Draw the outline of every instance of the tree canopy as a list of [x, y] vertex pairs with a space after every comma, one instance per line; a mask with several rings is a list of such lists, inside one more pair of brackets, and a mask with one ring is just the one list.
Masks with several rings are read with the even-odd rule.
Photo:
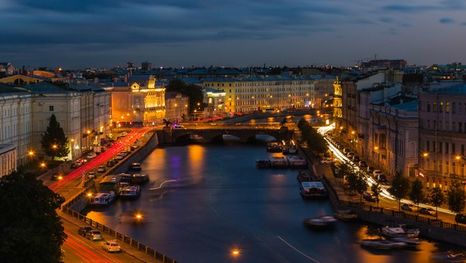
[[15, 172], [9, 175], [0, 178], [0, 258], [2, 262], [59, 262], [61, 255], [61, 246], [66, 238], [63, 227], [55, 210], [60, 207], [64, 200], [61, 196], [53, 192], [39, 181], [33, 174], [19, 172]]
[[204, 109], [203, 99], [203, 95], [201, 87], [198, 86], [193, 84], [188, 85], [183, 81], [179, 79], [174, 79], [169, 82], [169, 83], [167, 87], [167, 92], [178, 92], [186, 96], [188, 96], [189, 100], [189, 112], [193, 114], [194, 110], [201, 111]]
[[405, 197], [406, 197], [409, 192], [409, 188], [410, 184], [408, 179], [397, 172], [395, 176], [392, 181], [390, 188], [387, 190], [397, 199], [399, 206], [399, 210], [401, 206], [401, 199]]
[[312, 127], [303, 117], [298, 123], [297, 125], [301, 132], [301, 139], [306, 142], [310, 150], [315, 154], [320, 154], [324, 153], [327, 149], [327, 144], [322, 135], [317, 132], [317, 130]]
[[448, 192], [448, 205], [450, 209], [451, 210], [457, 213], [458, 213], [462, 212], [465, 206], [465, 195], [463, 186], [458, 183], [454, 183], [450, 188]]
[[438, 215], [437, 211], [439, 206], [440, 206], [444, 203], [445, 199], [445, 197], [442, 191], [439, 187], [434, 187], [431, 191], [430, 196], [430, 200], [432, 204], [436, 207], [436, 216], [438, 216]]
[[63, 157], [67, 156], [69, 152], [68, 141], [67, 137], [65, 135], [63, 128], [60, 127], [60, 123], [56, 119], [55, 114], [52, 114], [49, 120], [49, 124], [45, 133], [42, 135], [41, 142], [42, 149], [46, 155], [54, 159], [54, 157]]
[[409, 195], [410, 198], [416, 205], [424, 201], [424, 192], [422, 183], [419, 179], [415, 179], [417, 180], [413, 181]]

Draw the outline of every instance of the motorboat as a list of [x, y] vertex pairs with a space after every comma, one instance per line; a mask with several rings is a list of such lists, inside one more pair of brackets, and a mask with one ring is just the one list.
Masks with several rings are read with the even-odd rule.
[[287, 168], [289, 165], [287, 158], [283, 157], [276, 157], [270, 160], [271, 166], [273, 168]]
[[409, 228], [405, 227], [402, 225], [398, 226], [392, 227], [386, 226], [381, 228], [381, 234], [387, 237], [395, 238], [396, 237], [403, 237], [416, 238], [418, 237], [420, 232], [419, 229], [415, 228]]
[[149, 178], [147, 174], [142, 174], [136, 173], [138, 174], [132, 174], [132, 183], [135, 184], [144, 184], [148, 182], [149, 182]]
[[97, 207], [101, 207], [110, 205], [115, 199], [116, 197], [114, 192], [113, 191], [111, 192], [98, 193], [91, 199], [90, 204], [92, 206]]
[[266, 168], [270, 168], [271, 167], [271, 163], [270, 160], [256, 160], [256, 167], [260, 169]]
[[319, 217], [313, 218], [308, 218], [303, 221], [303, 224], [307, 226], [308, 227], [315, 229], [327, 229], [333, 227], [334, 227], [335, 224], [337, 220], [332, 216], [323, 216]]
[[364, 247], [374, 249], [390, 250], [391, 249], [400, 249], [406, 247], [406, 243], [392, 240], [380, 239], [365, 239], [360, 242], [360, 243], [362, 247]]
[[135, 199], [139, 197], [141, 192], [140, 187], [139, 185], [126, 185], [128, 186], [124, 186], [120, 187], [119, 196], [120, 198], [125, 199]]
[[129, 169], [132, 171], [138, 172], [142, 170], [141, 165], [141, 163], [135, 162], [131, 164]]
[[419, 238], [415, 238], [401, 237], [397, 237], [390, 239], [390, 240], [398, 242], [404, 242], [406, 245], [406, 247], [414, 249], [418, 247], [419, 246], [421, 242]]
[[432, 258], [439, 262], [459, 263], [461, 262], [462, 263], [466, 261], [466, 254], [462, 252], [452, 251], [454, 250], [450, 250], [448, 251], [442, 252], [434, 254]]
[[290, 168], [307, 168], [307, 161], [303, 157], [297, 156], [291, 156], [287, 158]]
[[338, 219], [342, 221], [352, 221], [357, 219], [358, 217], [358, 215], [350, 210], [338, 210], [335, 214], [334, 216]]
[[321, 181], [304, 181], [300, 183], [300, 193], [302, 197], [307, 199], [318, 198], [325, 198], [329, 195], [325, 187]]
[[278, 153], [282, 152], [283, 150], [283, 146], [278, 142], [271, 142], [267, 143], [267, 152]]

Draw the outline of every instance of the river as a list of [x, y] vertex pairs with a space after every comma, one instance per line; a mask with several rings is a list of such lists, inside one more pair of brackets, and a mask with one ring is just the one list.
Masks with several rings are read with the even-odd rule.
[[[142, 163], [143, 172], [149, 174], [151, 182], [144, 187], [141, 197], [134, 201], [118, 201], [104, 210], [90, 212], [88, 216], [121, 232], [125, 233], [182, 263], [235, 262], [269, 263], [274, 262], [388, 262], [429, 262], [433, 253], [447, 248], [434, 242], [424, 241], [417, 251], [405, 250], [383, 253], [370, 252], [360, 247], [357, 241], [366, 236], [369, 227], [363, 224], [338, 222], [335, 230], [316, 232], [305, 228], [302, 223], [304, 218], [333, 213], [328, 201], [306, 201], [301, 199], [296, 178], [297, 170], [260, 170], [255, 168], [255, 160], [269, 157], [263, 146], [208, 146], [192, 145], [184, 147], [171, 147], [155, 149]], [[161, 195], [150, 192], [149, 188], [157, 185], [167, 179], [175, 179], [179, 182], [167, 192]], [[135, 224], [132, 217], [135, 211], [141, 211], [144, 216], [143, 224]], [[240, 254], [233, 256], [231, 252], [237, 248]]]

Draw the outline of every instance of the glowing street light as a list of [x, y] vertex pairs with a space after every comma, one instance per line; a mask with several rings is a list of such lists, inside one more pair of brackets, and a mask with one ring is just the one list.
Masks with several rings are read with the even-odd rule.
[[429, 153], [427, 152], [425, 152], [421, 155], [425, 158], [427, 158], [429, 155]]
[[36, 153], [32, 150], [29, 150], [28, 152], [28, 156], [33, 157], [35, 154]]
[[57, 144], [53, 144], [52, 147], [52, 149], [56, 150], [58, 147], [58, 145]]
[[241, 251], [237, 248], [233, 248], [232, 250], [231, 248], [230, 255], [234, 258], [236, 258], [240, 256], [241, 255]]
[[461, 161], [461, 156], [460, 155], [456, 155], [455, 158], [455, 160], [459, 161], [460, 159]]
[[41, 162], [40, 164], [40, 168], [46, 168], [46, 163], [45, 162]]

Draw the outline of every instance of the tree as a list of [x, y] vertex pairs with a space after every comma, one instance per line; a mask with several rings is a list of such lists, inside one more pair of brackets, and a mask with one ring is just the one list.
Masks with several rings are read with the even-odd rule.
[[450, 188], [447, 195], [449, 209], [456, 213], [458, 213], [462, 212], [465, 206], [465, 197], [464, 188], [458, 183], [454, 183]]
[[393, 179], [393, 180], [389, 189], [387, 190], [397, 199], [399, 206], [399, 210], [401, 210], [401, 199], [407, 196], [407, 195], [409, 191], [409, 180], [405, 177], [401, 175], [398, 171]]
[[360, 202], [362, 202], [362, 197], [363, 193], [367, 190], [367, 184], [365, 180], [359, 175], [353, 172], [348, 175], [347, 178], [348, 185], [350, 192], [357, 192], [360, 196]]
[[436, 216], [438, 219], [438, 206], [440, 206], [444, 203], [445, 199], [444, 195], [442, 191], [439, 187], [434, 187], [431, 192], [430, 196], [430, 200], [432, 204], [436, 207]]
[[61, 247], [66, 237], [64, 230], [59, 217], [56, 212], [64, 200], [61, 196], [53, 192], [45, 186], [31, 173], [14, 172], [14, 173], [0, 178], [0, 257], [3, 262], [59, 262], [61, 254]]
[[371, 191], [374, 196], [375, 196], [376, 200], [377, 207], [379, 204], [379, 197], [382, 190], [380, 184], [378, 183], [374, 184], [372, 184], [371, 187]]
[[60, 127], [60, 123], [56, 121], [56, 117], [53, 113], [49, 120], [49, 124], [46, 131], [42, 136], [41, 141], [41, 145], [43, 150], [45, 154], [53, 159], [56, 157], [64, 157], [68, 155], [69, 151], [68, 140], [64, 133], [63, 128]]
[[327, 149], [327, 144], [325, 140], [322, 135], [317, 132], [317, 130], [312, 127], [303, 117], [298, 123], [298, 128], [300, 129], [301, 133], [301, 140], [307, 142], [307, 144], [310, 150], [316, 155], [324, 153]]
[[188, 85], [183, 81], [179, 79], [174, 79], [169, 82], [169, 83], [167, 87], [167, 92], [178, 92], [182, 94], [187, 96], [189, 99], [189, 112], [193, 114], [194, 110], [198, 111], [202, 111], [204, 108], [203, 99], [203, 95], [201, 87], [192, 84]]
[[410, 199], [412, 200], [414, 204], [419, 205], [424, 199], [424, 192], [422, 183], [419, 179], [415, 179], [417, 180], [413, 181], [409, 195]]

